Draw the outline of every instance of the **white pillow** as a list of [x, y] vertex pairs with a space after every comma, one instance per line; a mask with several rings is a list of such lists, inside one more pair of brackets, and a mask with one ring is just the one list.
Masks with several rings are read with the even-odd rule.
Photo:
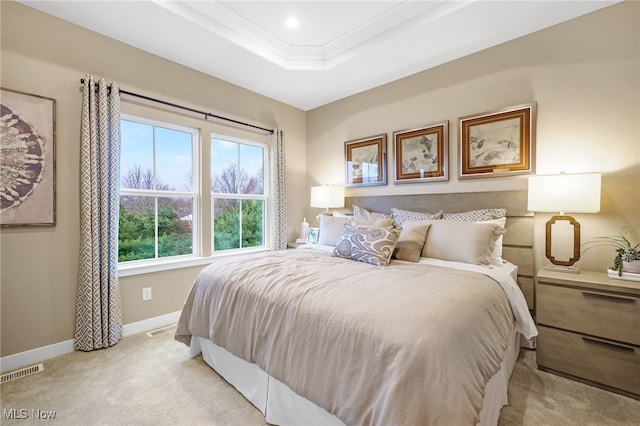
[[427, 257], [473, 264], [492, 264], [492, 253], [497, 239], [506, 232], [505, 228], [497, 224], [493, 223], [462, 222], [458, 221], [437, 220], [432, 222], [427, 234], [426, 241], [422, 251], [422, 256]]
[[345, 209], [340, 209], [342, 210], [334, 210], [332, 211], [332, 215], [336, 217], [354, 217], [353, 213]]
[[350, 217], [352, 218], [348, 218], [346, 223], [353, 226], [364, 227], [397, 227], [394, 221], [391, 217], [381, 218], [374, 218], [368, 219], [360, 218], [356, 218]]
[[[496, 223], [503, 227], [506, 225], [506, 214], [507, 210], [503, 208], [497, 208], [493, 209], [482, 209], [456, 213], [444, 213], [442, 217], [445, 220], [450, 220], [481, 223]], [[496, 242], [492, 255], [495, 264], [502, 264], [502, 251], [503, 239], [501, 235]]]
[[348, 219], [347, 217], [338, 217], [327, 215], [319, 215], [318, 219], [320, 220], [318, 244], [335, 246], [342, 235], [344, 226]]
[[[493, 258], [494, 263], [498, 265], [502, 263], [503, 239], [502, 233], [497, 239], [493, 250], [491, 255]], [[506, 233], [506, 223], [507, 217], [502, 217], [502, 218], [484, 221], [475, 223], [492, 223], [497, 224], [505, 229]]]

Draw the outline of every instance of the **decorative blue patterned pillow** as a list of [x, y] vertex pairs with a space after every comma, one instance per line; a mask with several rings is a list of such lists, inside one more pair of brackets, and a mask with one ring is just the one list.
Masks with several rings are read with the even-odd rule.
[[343, 233], [336, 246], [333, 252], [333, 256], [340, 257], [382, 266], [389, 264], [401, 231], [399, 228], [391, 227], [382, 228], [380, 227], [357, 227], [345, 224]]

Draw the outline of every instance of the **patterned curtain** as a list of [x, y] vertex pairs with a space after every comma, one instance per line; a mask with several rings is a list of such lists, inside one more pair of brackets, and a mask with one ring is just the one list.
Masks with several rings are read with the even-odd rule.
[[269, 211], [271, 243], [271, 250], [284, 250], [287, 246], [287, 203], [286, 196], [287, 192], [286, 183], [286, 171], [284, 135], [282, 130], [274, 129], [273, 133], [269, 135], [267, 139], [269, 160], [269, 170], [270, 202]]
[[87, 75], [84, 79], [82, 107], [81, 137], [80, 186], [81, 221], [80, 226], [80, 258], [77, 293], [74, 349], [87, 351], [114, 346], [122, 337], [122, 311], [117, 269], [118, 253], [119, 182], [120, 142], [120, 94], [116, 83], [107, 84], [103, 78], [96, 82], [92, 76]]

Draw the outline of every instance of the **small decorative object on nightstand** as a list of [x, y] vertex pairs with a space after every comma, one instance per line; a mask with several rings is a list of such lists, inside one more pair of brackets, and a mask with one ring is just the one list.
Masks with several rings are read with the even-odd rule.
[[305, 244], [303, 243], [298, 243], [297, 241], [295, 242], [290, 242], [287, 244], [287, 248], [290, 249], [296, 249], [301, 246]]
[[309, 228], [309, 224], [306, 220], [306, 216], [302, 221], [300, 228], [300, 238], [296, 239], [295, 243], [300, 244], [302, 244], [306, 242], [308, 232]]
[[315, 227], [311, 227], [308, 231], [306, 243], [311, 244], [316, 244], [318, 243], [319, 233], [319, 228]]
[[606, 273], [583, 271], [578, 275], [539, 270], [536, 280], [536, 309], [539, 334], [537, 338], [537, 361], [539, 369], [561, 375], [640, 400], [640, 283], [609, 279]]
[[613, 261], [613, 265], [607, 269], [608, 275], [610, 278], [636, 281], [640, 281], [640, 240], [634, 239], [633, 232], [640, 229], [636, 226], [632, 228], [624, 227], [616, 235], [597, 237], [585, 243], [585, 252], [592, 248], [602, 246], [607, 246], [615, 249], [616, 254]]

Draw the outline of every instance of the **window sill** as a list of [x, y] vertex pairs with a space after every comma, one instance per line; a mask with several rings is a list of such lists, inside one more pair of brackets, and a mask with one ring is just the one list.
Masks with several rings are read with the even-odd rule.
[[118, 269], [119, 277], [124, 277], [173, 270], [190, 267], [206, 265], [211, 263], [217, 258], [241, 255], [251, 253], [256, 253], [270, 251], [265, 247], [237, 250], [231, 250], [220, 252], [208, 257], [188, 256], [178, 258], [149, 261], [129, 262], [125, 264], [119, 264]]

